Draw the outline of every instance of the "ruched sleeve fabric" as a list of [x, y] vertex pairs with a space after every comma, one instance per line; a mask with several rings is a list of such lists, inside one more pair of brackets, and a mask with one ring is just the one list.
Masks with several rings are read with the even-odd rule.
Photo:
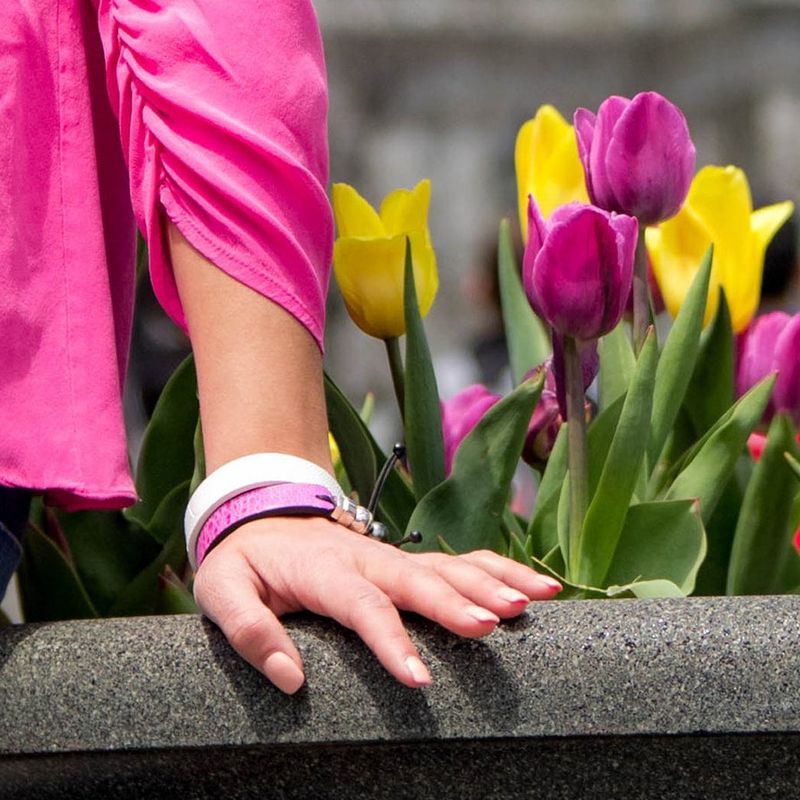
[[135, 501], [125, 442], [121, 397], [130, 340], [136, 222], [149, 246], [151, 279], [160, 302], [181, 327], [184, 320], [164, 238], [166, 219], [171, 219], [193, 246], [225, 272], [286, 309], [302, 323], [321, 347], [332, 238], [332, 220], [327, 198], [327, 89], [322, 48], [313, 8], [306, 0], [16, 0], [0, 5], [0, 455], [0, 484], [44, 491], [49, 502], [72, 509], [122, 506]]

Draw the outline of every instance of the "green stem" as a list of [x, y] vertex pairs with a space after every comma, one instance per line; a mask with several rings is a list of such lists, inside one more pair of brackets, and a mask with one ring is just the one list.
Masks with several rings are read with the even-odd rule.
[[585, 394], [583, 382], [583, 374], [577, 342], [573, 337], [564, 336], [564, 356], [568, 433], [568, 461], [570, 496], [569, 527], [569, 577], [575, 581], [579, 573], [581, 536], [588, 505], [588, 472], [585, 403]]
[[645, 226], [640, 225], [635, 257], [632, 294], [633, 298], [633, 332], [634, 352], [638, 355], [644, 343], [651, 320], [651, 308], [647, 272], [647, 255], [645, 241]]
[[399, 337], [391, 337], [384, 340], [386, 347], [393, 385], [401, 416], [401, 420], [405, 423], [405, 405], [404, 401], [405, 391], [405, 386], [404, 367], [401, 354], [399, 341]]

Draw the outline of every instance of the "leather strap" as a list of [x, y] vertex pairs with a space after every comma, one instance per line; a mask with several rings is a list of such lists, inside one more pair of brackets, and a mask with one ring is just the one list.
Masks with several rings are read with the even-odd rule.
[[226, 536], [242, 525], [253, 520], [273, 516], [315, 516], [330, 517], [332, 512], [336, 507], [336, 502], [326, 487], [321, 485], [286, 483], [252, 489], [227, 500], [215, 509], [206, 520], [198, 537], [196, 548], [196, 564], [198, 568], [209, 551]]

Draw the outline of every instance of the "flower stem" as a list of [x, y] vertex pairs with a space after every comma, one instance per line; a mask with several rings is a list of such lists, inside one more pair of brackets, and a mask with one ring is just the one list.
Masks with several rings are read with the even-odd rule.
[[651, 323], [651, 308], [647, 272], [647, 255], [645, 241], [645, 226], [640, 224], [635, 257], [632, 294], [633, 298], [633, 332], [634, 352], [638, 355], [644, 343], [648, 328]]
[[573, 337], [565, 336], [563, 340], [564, 350], [568, 438], [568, 461], [570, 496], [569, 527], [569, 579], [576, 580], [579, 573], [581, 534], [588, 506], [588, 474], [584, 384], [581, 364], [577, 341]]
[[400, 350], [399, 337], [392, 337], [384, 339], [386, 347], [392, 381], [402, 421], [405, 422], [404, 400], [405, 390], [404, 367]]

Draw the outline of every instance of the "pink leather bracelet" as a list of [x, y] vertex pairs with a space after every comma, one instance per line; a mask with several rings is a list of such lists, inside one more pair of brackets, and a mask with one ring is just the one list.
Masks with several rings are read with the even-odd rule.
[[199, 535], [196, 547], [196, 561], [198, 567], [208, 552], [226, 536], [242, 525], [250, 521], [271, 516], [317, 516], [330, 517], [337, 505], [330, 493], [324, 486], [311, 484], [283, 483], [249, 490], [228, 500], [215, 509], [205, 522]]

